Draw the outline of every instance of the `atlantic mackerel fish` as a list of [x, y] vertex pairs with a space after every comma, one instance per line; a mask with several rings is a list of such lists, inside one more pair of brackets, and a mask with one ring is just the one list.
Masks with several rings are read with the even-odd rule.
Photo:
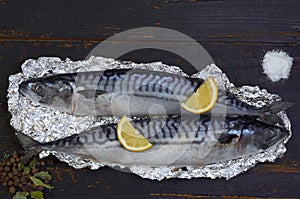
[[211, 118], [210, 116], [203, 115], [190, 120], [181, 120], [180, 116], [167, 117], [163, 119], [159, 117], [150, 119], [149, 117], [133, 120], [132, 123], [137, 130], [153, 144], [153, 149], [139, 153], [131, 152], [124, 149], [119, 142], [116, 133], [117, 124], [102, 125], [72, 136], [52, 142], [41, 144], [31, 139], [22, 133], [18, 133], [18, 137], [27, 151], [41, 152], [42, 151], [57, 151], [75, 155], [87, 159], [106, 164], [118, 164], [126, 166], [135, 165], [162, 166], [174, 165], [179, 166], [183, 166], [192, 165], [201, 166], [216, 162], [229, 160], [258, 153], [280, 142], [289, 135], [288, 131], [284, 128], [264, 123], [252, 118], [242, 117]]
[[[20, 88], [20, 92], [29, 99], [42, 105], [64, 112], [71, 113], [75, 115], [123, 116], [168, 115], [191, 114], [184, 111], [179, 105], [198, 89], [205, 80], [197, 78], [190, 78], [164, 72], [152, 71], [136, 69], [113, 69], [103, 71], [60, 74], [28, 80], [21, 83]], [[265, 115], [274, 116], [275, 113], [283, 109], [287, 105], [279, 102], [267, 108], [259, 109], [242, 102], [229, 93], [219, 92], [219, 97], [217, 102], [214, 107], [216, 111], [221, 110], [222, 114], [226, 110], [226, 115]], [[271, 118], [276, 120], [276, 116]]]

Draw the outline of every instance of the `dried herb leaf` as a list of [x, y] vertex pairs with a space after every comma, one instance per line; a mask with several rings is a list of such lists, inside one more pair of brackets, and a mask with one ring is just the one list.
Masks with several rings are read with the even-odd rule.
[[23, 163], [19, 162], [18, 165], [18, 171], [20, 171], [24, 170], [25, 167]]
[[30, 194], [31, 198], [36, 199], [44, 199], [43, 192], [39, 191], [34, 191], [30, 192]]
[[10, 156], [11, 155], [10, 154], [8, 152], [4, 153], [4, 157], [3, 155], [4, 159], [8, 159]]
[[34, 156], [29, 165], [30, 168], [34, 169], [35, 168], [37, 164], [37, 160], [36, 156]]
[[16, 192], [16, 193], [13, 197], [12, 199], [27, 199], [27, 196], [30, 194], [27, 192]]
[[33, 176], [29, 177], [32, 182], [37, 186], [42, 186], [48, 189], [53, 189], [54, 187], [50, 185], [44, 183], [39, 179]]
[[45, 180], [51, 180], [52, 178], [52, 176], [46, 171], [41, 171], [39, 172], [35, 174], [34, 173], [34, 177], [39, 178]]
[[25, 167], [23, 172], [26, 176], [27, 175], [30, 173], [30, 167]]

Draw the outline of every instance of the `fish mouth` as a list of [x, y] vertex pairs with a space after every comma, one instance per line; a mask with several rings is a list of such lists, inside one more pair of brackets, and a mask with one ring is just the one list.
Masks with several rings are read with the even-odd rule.
[[290, 136], [290, 132], [286, 129], [282, 127], [283, 128], [277, 129], [280, 131], [278, 136], [273, 138], [268, 142], [270, 143], [264, 144], [263, 143], [263, 148], [266, 149], [279, 144], [283, 142], [286, 138]]
[[29, 95], [28, 82], [22, 82], [19, 86], [19, 93], [20, 93], [24, 96], [28, 96]]
[[33, 99], [35, 98], [35, 95], [32, 91], [29, 86], [29, 83], [26, 81], [22, 82], [19, 86], [19, 93], [25, 97], [26, 97], [32, 100]]
[[286, 138], [290, 136], [290, 131], [285, 128], [282, 128], [281, 132], [282, 134], [280, 140], [279, 138], [279, 142], [281, 142], [285, 140]]

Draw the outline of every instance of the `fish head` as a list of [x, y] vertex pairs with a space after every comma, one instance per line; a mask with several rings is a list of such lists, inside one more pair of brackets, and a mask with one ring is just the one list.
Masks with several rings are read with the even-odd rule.
[[205, 161], [212, 162], [218, 162], [226, 160], [230, 160], [257, 154], [266, 150], [269, 148], [282, 142], [290, 135], [290, 132], [285, 128], [273, 125], [266, 124], [261, 122], [252, 122], [245, 124], [236, 126], [227, 130], [222, 132], [219, 136], [216, 145], [212, 151], [206, 157]]
[[286, 128], [277, 126], [267, 125], [262, 125], [261, 127], [257, 126], [254, 126], [254, 130], [255, 132], [253, 135], [252, 141], [253, 143], [258, 149], [265, 150], [272, 146], [277, 144], [277, 143], [281, 142], [286, 138], [289, 136], [289, 132]]
[[238, 143], [239, 147], [242, 151], [243, 154], [248, 153], [263, 151], [281, 142], [286, 138], [289, 136], [289, 131], [285, 128], [273, 125], [264, 124], [264, 123], [259, 124], [251, 125], [250, 125], [243, 129]]
[[60, 78], [53, 76], [48, 76], [50, 77], [45, 77], [33, 79], [30, 79], [21, 83], [19, 87], [19, 92], [24, 96], [30, 99], [31, 101], [50, 106], [50, 107], [55, 106], [59, 106], [68, 107], [70, 104], [72, 97], [72, 93], [73, 91], [71, 83]]

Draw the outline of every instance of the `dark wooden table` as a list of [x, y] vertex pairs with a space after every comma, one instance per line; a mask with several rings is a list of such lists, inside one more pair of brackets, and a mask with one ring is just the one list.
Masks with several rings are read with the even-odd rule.
[[[96, 171], [91, 171], [87, 169], [77, 170], [57, 161], [51, 169], [54, 177], [54, 189], [51, 199], [70, 198], [158, 198], [162, 199], [193, 198], [263, 198], [267, 197], [276, 198], [300, 198], [300, 119], [300, 94], [300, 56], [300, 21], [299, 17], [300, 2], [295, 0], [289, 1], [193, 1], [169, 0], [161, 1], [88, 1], [17, 1], [0, 0], [0, 63], [1, 69], [0, 76], [1, 80], [0, 89], [0, 154], [8, 151], [21, 150], [16, 141], [9, 123], [10, 115], [7, 110], [6, 90], [8, 85], [8, 76], [20, 71], [20, 66], [26, 59], [44, 56], [55, 56], [77, 60], [83, 59], [98, 43], [115, 34], [129, 29], [147, 26], [162, 27], [173, 29], [188, 35], [205, 47], [220, 68], [227, 73], [231, 81], [238, 86], [245, 85], [257, 85], [281, 96], [287, 101], [297, 102], [288, 112], [292, 125], [293, 136], [287, 144], [288, 150], [284, 157], [273, 163], [263, 163], [248, 171], [230, 180], [220, 179], [194, 179], [188, 180], [176, 179], [164, 180], [160, 182], [143, 179], [133, 174], [121, 172], [110, 168], [103, 168]], [[280, 83], [271, 83], [262, 74], [261, 61], [266, 51], [281, 48], [294, 58], [293, 68], [289, 79]], [[120, 59], [142, 62], [162, 61], [165, 63], [178, 65], [185, 69], [190, 66], [187, 62], [174, 54], [157, 50], [140, 50], [123, 55]], [[5, 189], [0, 188], [0, 199], [10, 198]]]

